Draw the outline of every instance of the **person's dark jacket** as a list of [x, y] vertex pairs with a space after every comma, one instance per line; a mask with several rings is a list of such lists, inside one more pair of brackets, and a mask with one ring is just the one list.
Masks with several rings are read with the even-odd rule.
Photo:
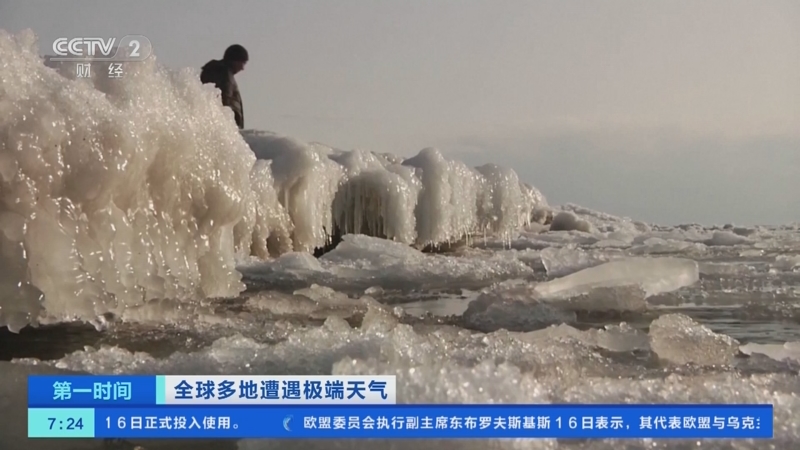
[[244, 129], [243, 106], [242, 99], [233, 73], [226, 62], [222, 60], [212, 60], [203, 66], [201, 73], [201, 83], [213, 83], [221, 92], [222, 101], [223, 105], [229, 107], [233, 110], [235, 117], [235, 121], [240, 129]]

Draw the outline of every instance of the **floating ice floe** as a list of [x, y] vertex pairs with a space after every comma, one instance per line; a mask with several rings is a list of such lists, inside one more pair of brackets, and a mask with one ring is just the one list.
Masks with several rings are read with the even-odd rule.
[[626, 258], [609, 262], [593, 267], [550, 281], [538, 284], [534, 290], [541, 298], [563, 298], [572, 297], [589, 293], [592, 289], [635, 286], [641, 288], [646, 296], [650, 296], [673, 291], [697, 282], [699, 278], [699, 271], [697, 263], [693, 260], [676, 258]]

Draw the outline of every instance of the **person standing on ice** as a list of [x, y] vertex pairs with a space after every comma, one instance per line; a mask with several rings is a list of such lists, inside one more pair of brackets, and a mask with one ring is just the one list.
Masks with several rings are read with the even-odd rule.
[[243, 104], [239, 89], [234, 76], [243, 70], [249, 59], [247, 50], [242, 45], [234, 44], [227, 48], [225, 52], [222, 60], [213, 60], [204, 65], [201, 72], [201, 82], [205, 84], [212, 83], [221, 91], [222, 102], [224, 106], [230, 107], [234, 113], [236, 123], [240, 130], [244, 128], [243, 108]]

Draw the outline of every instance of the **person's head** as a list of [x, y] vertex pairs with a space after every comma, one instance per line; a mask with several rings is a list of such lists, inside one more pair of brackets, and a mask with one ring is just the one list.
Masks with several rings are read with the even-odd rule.
[[227, 48], [224, 54], [223, 61], [230, 65], [233, 72], [237, 73], [243, 70], [249, 59], [248, 51], [243, 46], [235, 44]]

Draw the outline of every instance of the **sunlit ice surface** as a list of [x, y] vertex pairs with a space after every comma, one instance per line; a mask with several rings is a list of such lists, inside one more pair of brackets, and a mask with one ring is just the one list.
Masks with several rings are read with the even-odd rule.
[[[26, 374], [63, 371], [103, 374], [396, 374], [403, 403], [558, 403], [563, 402], [772, 403], [776, 408], [774, 441], [599, 441], [519, 440], [423, 442], [357, 441], [121, 442], [26, 441], [23, 415], [9, 415], [0, 424], [0, 441], [12, 448], [162, 448], [315, 449], [343, 448], [396, 449], [430, 447], [452, 449], [795, 448], [800, 441], [798, 414], [800, 231], [797, 226], [751, 227], [661, 226], [613, 216], [574, 205], [551, 206], [536, 188], [521, 181], [513, 170], [491, 165], [473, 168], [429, 148], [410, 158], [364, 151], [344, 151], [259, 130], [239, 131], [213, 88], [199, 84], [196, 71], [163, 69], [155, 60], [125, 66], [123, 78], [111, 79], [96, 69], [89, 78], [77, 78], [74, 63], [45, 67], [32, 34], [0, 35], [0, 305], [1, 404], [7, 410], [24, 408]], [[311, 253], [331, 244], [331, 235], [343, 236], [338, 246], [317, 258]]]

